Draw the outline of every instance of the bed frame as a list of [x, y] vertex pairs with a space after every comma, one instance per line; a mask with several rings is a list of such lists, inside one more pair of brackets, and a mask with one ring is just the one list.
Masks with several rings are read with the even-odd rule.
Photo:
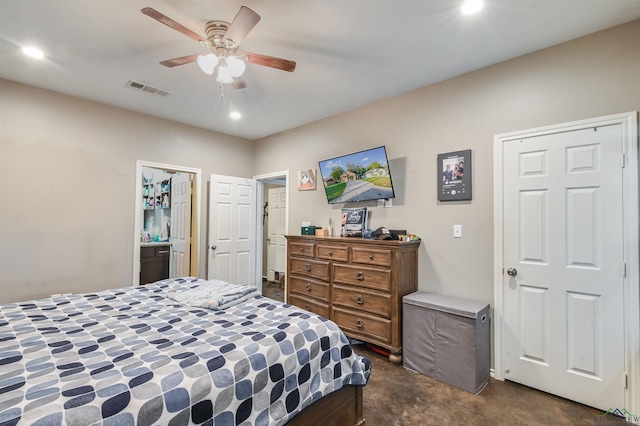
[[359, 426], [364, 425], [365, 421], [363, 417], [363, 386], [357, 386], [347, 385], [337, 391], [324, 397], [318, 401], [307, 407], [286, 424], [293, 426], [305, 426], [309, 425], [322, 426]]

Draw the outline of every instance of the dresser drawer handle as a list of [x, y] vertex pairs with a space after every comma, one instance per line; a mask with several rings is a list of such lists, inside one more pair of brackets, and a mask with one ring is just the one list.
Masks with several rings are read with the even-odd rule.
[[310, 304], [307, 303], [306, 306], [306, 310], [309, 311], [310, 311]]
[[373, 260], [373, 254], [369, 254], [368, 258], [370, 259], [368, 260]]
[[356, 279], [359, 281], [363, 281], [364, 279], [363, 272], [361, 271], [356, 275]]
[[362, 305], [364, 302], [363, 296], [362, 295], [358, 295], [356, 299], [356, 303], [360, 305]]
[[357, 328], [363, 328], [363, 324], [361, 319], [358, 319], [355, 324]]
[[306, 289], [307, 291], [311, 291], [312, 289], [311, 283], [307, 283], [306, 285]]
[[333, 256], [333, 252], [331, 251], [329, 251], [328, 254], [329, 256]]
[[311, 266], [312, 265], [308, 264], [305, 266], [305, 270], [308, 272], [312, 271], [311, 270]]

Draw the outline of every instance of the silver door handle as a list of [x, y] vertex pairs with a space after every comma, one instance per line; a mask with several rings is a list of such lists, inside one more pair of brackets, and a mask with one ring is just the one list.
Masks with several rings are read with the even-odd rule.
[[216, 245], [212, 245], [211, 248], [211, 250], [213, 250], [217, 249], [217, 246]]
[[515, 277], [517, 274], [517, 270], [514, 268], [511, 268], [507, 269], [507, 274], [512, 277]]

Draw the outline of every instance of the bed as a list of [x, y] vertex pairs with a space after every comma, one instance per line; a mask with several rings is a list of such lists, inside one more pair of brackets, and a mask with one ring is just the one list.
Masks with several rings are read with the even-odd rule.
[[206, 281], [192, 278], [166, 280], [151, 284], [84, 294], [75, 294], [20, 303], [0, 305], [0, 425], [32, 424], [40, 426], [67, 425], [252, 425], [313, 424], [362, 425], [362, 390], [371, 372], [369, 360], [354, 353], [346, 337], [333, 322], [295, 307], [260, 296], [255, 296], [222, 310], [214, 310], [185, 305], [168, 298], [169, 293], [198, 288]]

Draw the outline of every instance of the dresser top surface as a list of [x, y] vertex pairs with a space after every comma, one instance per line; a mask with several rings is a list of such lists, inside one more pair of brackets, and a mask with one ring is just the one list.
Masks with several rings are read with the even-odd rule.
[[420, 245], [421, 240], [408, 241], [388, 240], [366, 239], [364, 238], [354, 237], [324, 236], [310, 235], [286, 235], [285, 237], [288, 241], [303, 242], [320, 242], [335, 243], [333, 242], [347, 243], [368, 244], [380, 246], [401, 246]]

